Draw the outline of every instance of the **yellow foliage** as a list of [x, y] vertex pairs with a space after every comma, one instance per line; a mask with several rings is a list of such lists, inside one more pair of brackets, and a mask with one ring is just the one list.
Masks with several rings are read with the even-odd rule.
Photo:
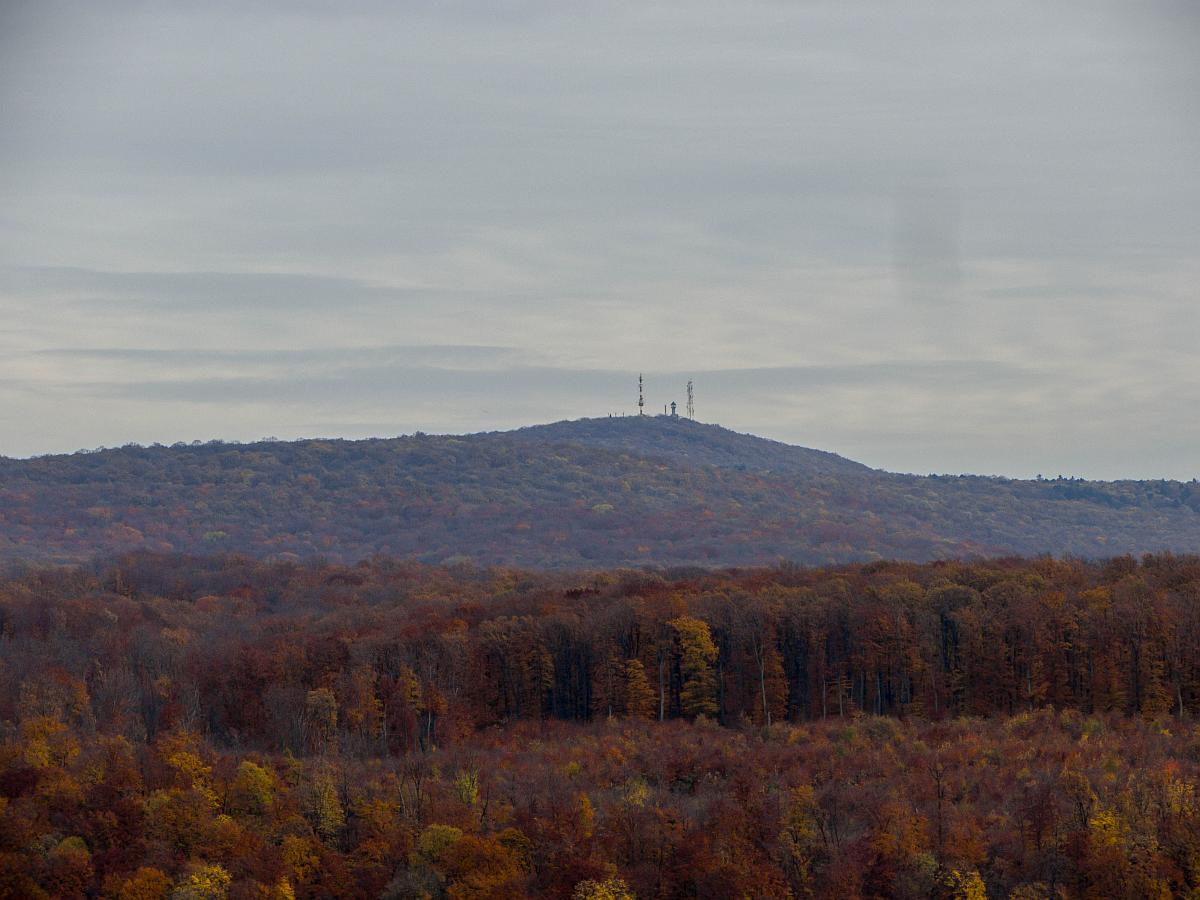
[[319, 870], [320, 858], [312, 842], [308, 839], [294, 835], [286, 835], [283, 839], [281, 845], [281, 857], [283, 861], [290, 869], [298, 882], [303, 883]]
[[218, 803], [218, 797], [213, 787], [211, 777], [212, 768], [206, 765], [199, 756], [190, 752], [182, 751], [171, 755], [165, 761], [179, 774], [184, 785], [195, 790], [215, 807]]
[[1193, 783], [1181, 780], [1170, 770], [1166, 770], [1160, 777], [1161, 791], [1161, 804], [1163, 813], [1173, 817], [1193, 817], [1197, 811], [1196, 787]]
[[792, 848], [807, 848], [816, 840], [817, 832], [814, 816], [816, 809], [813, 788], [809, 785], [800, 785], [791, 791], [785, 820], [784, 837], [785, 843]]
[[906, 861], [912, 859], [926, 847], [925, 820], [909, 808], [899, 803], [886, 803], [881, 811], [881, 818], [885, 825], [878, 829], [872, 838], [872, 846], [877, 853], [886, 858]]
[[455, 778], [454, 784], [455, 790], [460, 800], [466, 805], [473, 806], [477, 804], [479, 795], [479, 777], [477, 771], [464, 771], [459, 772]]
[[57, 854], [76, 855], [81, 854], [90, 856], [86, 843], [81, 837], [75, 836], [70, 836], [59, 842], [52, 852], [52, 854]]
[[977, 870], [972, 869], [966, 872], [955, 870], [950, 871], [948, 880], [954, 900], [987, 900], [987, 892], [985, 883]]
[[240, 763], [230, 791], [230, 800], [233, 808], [237, 811], [254, 814], [264, 814], [269, 810], [273, 798], [274, 780], [272, 773], [250, 761], [246, 760]]
[[572, 900], [636, 900], [635, 896], [623, 880], [616, 877], [611, 877], [602, 882], [587, 880], [576, 885], [572, 895]]
[[418, 837], [417, 846], [419, 853], [430, 862], [436, 862], [444, 852], [458, 842], [463, 836], [462, 830], [454, 826], [439, 824], [434, 824], [425, 828]]
[[223, 900], [227, 893], [231, 878], [228, 872], [221, 865], [209, 864], [200, 864], [192, 867], [180, 879], [171, 895], [171, 900]]
[[80, 745], [78, 740], [66, 725], [54, 717], [38, 716], [24, 720], [20, 727], [25, 761], [27, 765], [36, 768], [62, 767], [70, 764], [80, 754]]
[[328, 770], [323, 770], [312, 773], [306, 796], [305, 810], [318, 834], [327, 839], [336, 834], [345, 824], [344, 812], [332, 772]]
[[199, 753], [199, 740], [196, 735], [183, 731], [168, 734], [159, 740], [158, 747], [160, 754], [169, 767], [175, 771], [179, 786], [195, 790], [215, 808], [218, 804], [219, 800], [212, 781], [212, 767], [205, 764]]
[[1088, 821], [1089, 831], [1093, 841], [1099, 846], [1114, 847], [1122, 843], [1124, 827], [1116, 813], [1109, 809], [1101, 809], [1094, 813]]
[[683, 678], [683, 685], [680, 691], [680, 700], [684, 713], [691, 716], [711, 716], [718, 712], [716, 697], [716, 680], [713, 667], [718, 655], [718, 649], [712, 640], [710, 629], [706, 621], [687, 615], [674, 619], [669, 623], [677, 632], [681, 654], [680, 667]]
[[624, 801], [629, 805], [635, 807], [640, 807], [644, 806], [650, 795], [650, 789], [646, 781], [639, 777], [631, 780], [626, 784], [623, 794]]
[[144, 801], [147, 831], [154, 838], [165, 841], [181, 854], [189, 854], [198, 841], [206, 834], [212, 821], [213, 805], [208, 798], [196, 790], [173, 789], [153, 791]]
[[44, 769], [51, 767], [51, 761], [49, 745], [45, 740], [35, 738], [25, 742], [23, 755], [26, 764], [35, 768]]

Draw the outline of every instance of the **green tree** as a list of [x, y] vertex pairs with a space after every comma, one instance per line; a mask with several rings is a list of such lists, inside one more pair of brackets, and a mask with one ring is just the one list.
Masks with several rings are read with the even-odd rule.
[[248, 760], [239, 763], [237, 774], [230, 788], [230, 809], [237, 813], [260, 815], [269, 811], [273, 796], [274, 778], [269, 771]]

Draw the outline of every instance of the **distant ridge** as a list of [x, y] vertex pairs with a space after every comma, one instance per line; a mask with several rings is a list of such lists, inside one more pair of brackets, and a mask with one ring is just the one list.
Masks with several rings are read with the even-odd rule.
[[1127, 553], [1200, 551], [1200, 484], [1175, 482], [1020, 481], [1000, 478], [901, 475], [875, 470], [828, 452], [797, 447], [680, 418], [630, 416], [566, 421], [503, 432], [361, 440], [318, 440], [138, 447], [20, 460], [0, 458], [0, 559], [67, 562], [137, 550], [191, 553], [233, 552], [261, 556], [288, 554], [352, 562], [378, 553], [430, 562], [556, 568], [762, 564], [787, 559], [814, 565], [889, 558], [919, 561], [952, 557], [1050, 554], [1098, 557]]

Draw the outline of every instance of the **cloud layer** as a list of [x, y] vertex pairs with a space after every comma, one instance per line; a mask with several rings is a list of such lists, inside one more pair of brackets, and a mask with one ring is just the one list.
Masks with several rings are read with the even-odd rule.
[[696, 379], [699, 417], [902, 470], [1195, 477], [1200, 393], [1195, 289], [1200, 271], [1199, 19], [1187, 4], [1029, 3], [1005, 4], [882, 4], [216, 3], [8, 3], [0, 20], [0, 384], [0, 454], [21, 455], [135, 441], [488, 429], [633, 409], [635, 374], [647, 372], [653, 406], [675, 399]]

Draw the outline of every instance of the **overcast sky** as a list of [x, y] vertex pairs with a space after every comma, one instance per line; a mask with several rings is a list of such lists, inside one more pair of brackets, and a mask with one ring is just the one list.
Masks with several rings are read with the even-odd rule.
[[84, 2], [2, 0], [0, 21], [0, 454], [15, 456], [153, 441], [476, 431], [635, 410], [637, 372], [645, 372], [649, 407], [683, 399], [685, 381], [695, 379], [697, 418], [902, 471], [1191, 478], [1200, 475], [1200, 15], [1192, 2], [643, 2]]

